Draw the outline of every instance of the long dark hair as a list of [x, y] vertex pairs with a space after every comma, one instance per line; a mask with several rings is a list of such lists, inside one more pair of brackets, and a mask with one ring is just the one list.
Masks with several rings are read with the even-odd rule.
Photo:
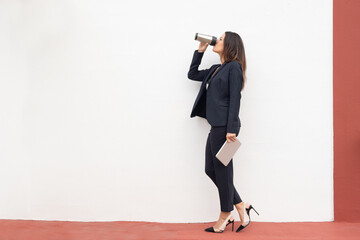
[[236, 61], [240, 63], [242, 68], [243, 79], [242, 90], [244, 87], [246, 79], [246, 73], [245, 75], [246, 69], [246, 59], [244, 47], [243, 42], [241, 38], [237, 33], [229, 31], [226, 31], [225, 34], [224, 42], [223, 57], [225, 62]]

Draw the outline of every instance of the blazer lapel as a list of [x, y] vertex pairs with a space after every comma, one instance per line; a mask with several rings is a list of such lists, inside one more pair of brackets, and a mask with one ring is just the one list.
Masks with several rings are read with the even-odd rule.
[[226, 62], [225, 63], [221, 65], [220, 63], [215, 69], [219, 66], [220, 66], [218, 70], [216, 71], [212, 77], [211, 78], [211, 74], [214, 72], [212, 72], [207, 76], [209, 77], [210, 76], [209, 82], [209, 86], [207, 87], [210, 87], [212, 80], [213, 78], [214, 80], [214, 78], [219, 71], [225, 66]]
[[200, 92], [206, 89], [206, 87], [205, 87], [207, 82], [211, 75], [214, 71], [219, 65], [218, 63], [218, 65], [214, 65], [213, 69], [210, 70], [208, 74], [204, 79], [200, 88]]
[[[216, 68], [220, 66], [220, 67], [216, 72], [213, 77], [215, 77], [215, 76], [219, 70], [225, 65], [224, 63], [221, 67], [221, 64], [216, 64], [218, 65], [214, 65], [213, 69], [210, 70], [208, 74], [204, 79], [200, 88], [200, 90], [198, 94], [194, 104], [193, 107], [192, 111], [190, 116], [193, 117], [197, 115], [198, 116], [200, 116], [206, 118], [205, 113], [203, 116], [202, 113], [197, 112], [197, 107], [200, 100], [201, 98], [203, 102], [204, 97], [203, 94], [206, 94], [206, 84], [208, 80], [211, 75], [215, 70]], [[209, 85], [210, 87], [210, 83], [209, 81]]]

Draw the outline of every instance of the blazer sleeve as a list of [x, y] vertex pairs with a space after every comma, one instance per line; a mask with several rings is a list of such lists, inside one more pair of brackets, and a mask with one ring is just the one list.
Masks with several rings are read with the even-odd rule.
[[243, 81], [242, 71], [240, 65], [236, 63], [231, 65], [229, 71], [229, 110], [228, 114], [227, 133], [236, 133], [239, 129], [240, 125], [239, 118], [240, 102], [241, 96], [241, 92]]
[[204, 81], [202, 80], [206, 77], [210, 70], [210, 68], [202, 70], [199, 71], [198, 68], [201, 62], [201, 60], [204, 54], [204, 52], [198, 52], [198, 50], [195, 50], [188, 74], [188, 78], [192, 80], [199, 81]]

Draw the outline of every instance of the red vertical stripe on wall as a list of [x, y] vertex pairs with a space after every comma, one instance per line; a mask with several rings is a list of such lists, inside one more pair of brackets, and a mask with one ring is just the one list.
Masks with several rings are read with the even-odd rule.
[[333, 85], [334, 145], [334, 220], [339, 221], [360, 222], [360, 0], [333, 0]]

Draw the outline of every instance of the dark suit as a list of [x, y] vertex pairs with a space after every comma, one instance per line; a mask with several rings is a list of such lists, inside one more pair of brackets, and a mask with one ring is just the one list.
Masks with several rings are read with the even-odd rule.
[[[236, 133], [236, 137], [239, 133], [241, 125], [239, 117], [239, 113], [241, 94], [241, 90], [243, 82], [242, 71], [241, 65], [235, 61], [227, 62], [229, 63], [211, 65], [210, 69], [198, 70], [203, 54], [195, 50], [188, 75], [189, 79], [202, 82], [199, 92], [194, 104], [190, 117], [199, 116], [207, 119], [211, 127], [207, 140], [205, 155], [205, 171], [214, 183], [218, 189], [219, 194], [221, 211], [230, 213], [233, 209], [233, 205], [243, 202], [233, 183], [233, 158], [226, 167], [216, 158], [216, 154], [226, 140], [226, 133]], [[211, 78], [211, 76], [218, 66], [219, 68]], [[206, 85], [209, 80], [209, 85], [206, 90]]]
[[[189, 79], [202, 82], [201, 86], [193, 107], [190, 117], [200, 116], [207, 119], [207, 120], [211, 126], [227, 126], [227, 133], [234, 133], [238, 134], [241, 126], [241, 122], [239, 116], [241, 93], [242, 83], [243, 85], [242, 69], [241, 64], [236, 61], [232, 61], [224, 64], [214, 64], [208, 69], [198, 70], [202, 58], [204, 53], [201, 53], [195, 50], [188, 74]], [[211, 76], [218, 66], [219, 68], [211, 78]], [[206, 82], [209, 81], [208, 89], [206, 90]]]

